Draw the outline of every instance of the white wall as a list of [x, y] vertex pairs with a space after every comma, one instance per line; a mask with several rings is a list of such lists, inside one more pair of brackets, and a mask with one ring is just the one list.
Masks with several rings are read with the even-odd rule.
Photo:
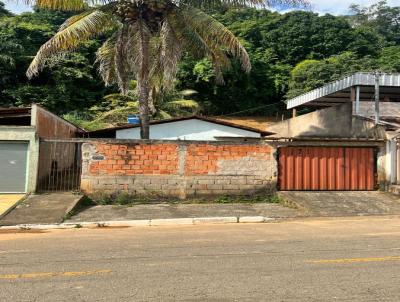
[[[166, 123], [153, 125], [150, 126], [150, 139], [163, 139], [174, 140], [178, 139], [183, 140], [216, 140], [215, 136], [244, 137], [261, 137], [259, 133], [213, 123], [195, 119], [189, 119], [191, 120], [186, 120]], [[116, 130], [116, 139], [140, 139], [140, 127]]]

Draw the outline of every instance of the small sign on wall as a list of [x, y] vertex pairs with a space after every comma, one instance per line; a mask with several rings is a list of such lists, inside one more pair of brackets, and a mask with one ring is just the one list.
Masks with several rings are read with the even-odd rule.
[[92, 160], [100, 161], [105, 159], [105, 156], [103, 155], [93, 155], [92, 158]]

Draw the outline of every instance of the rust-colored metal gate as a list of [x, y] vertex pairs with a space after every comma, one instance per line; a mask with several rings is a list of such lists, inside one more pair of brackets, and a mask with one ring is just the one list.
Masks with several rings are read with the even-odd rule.
[[37, 188], [38, 192], [76, 191], [80, 189], [81, 170], [82, 166], [81, 155], [81, 148], [82, 142], [70, 140], [71, 141], [49, 140], [42, 140], [40, 143], [38, 179]]
[[374, 148], [366, 147], [284, 147], [279, 149], [279, 189], [282, 190], [316, 191], [329, 190], [375, 190], [375, 157]]

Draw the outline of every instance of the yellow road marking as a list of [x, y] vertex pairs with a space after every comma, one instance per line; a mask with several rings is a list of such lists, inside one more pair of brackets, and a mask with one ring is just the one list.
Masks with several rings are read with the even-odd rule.
[[334, 259], [316, 260], [306, 261], [310, 263], [320, 264], [341, 263], [352, 263], [373, 262], [394, 261], [400, 261], [400, 256], [390, 256], [386, 257], [381, 257], [361, 258], [352, 258]]
[[113, 271], [109, 270], [97, 270], [93, 271], [89, 271], [63, 272], [46, 272], [36, 273], [14, 274], [10, 274], [0, 275], [0, 279], [12, 279], [31, 278], [55, 277], [61, 276], [68, 277], [87, 276], [91, 275], [102, 274], [110, 273]]

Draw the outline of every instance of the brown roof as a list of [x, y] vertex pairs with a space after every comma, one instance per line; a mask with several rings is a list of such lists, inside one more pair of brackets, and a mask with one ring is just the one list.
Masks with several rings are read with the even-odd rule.
[[[272, 133], [259, 128], [243, 125], [225, 120], [219, 118], [215, 118], [200, 116], [196, 116], [180, 117], [174, 118], [155, 121], [151, 121], [149, 125], [155, 125], [187, 120], [194, 119], [200, 120], [208, 122], [227, 126], [245, 130], [254, 132], [259, 133], [263, 136], [271, 135]], [[102, 129], [88, 132], [89, 137], [98, 137], [103, 135], [114, 136], [116, 131], [123, 129], [136, 128], [141, 126], [139, 125], [128, 124], [124, 125], [115, 127]]]
[[214, 117], [215, 119], [232, 123], [233, 124], [249, 127], [256, 129], [263, 130], [261, 131], [266, 131], [270, 125], [274, 124], [281, 121], [281, 119], [275, 117], [255, 116], [230, 117], [228, 116], [221, 116], [217, 117]]
[[29, 116], [31, 113], [31, 108], [29, 107], [25, 107], [21, 108], [17, 107], [12, 107], [14, 108], [0, 108], [0, 117], [4, 117], [21, 116]]

